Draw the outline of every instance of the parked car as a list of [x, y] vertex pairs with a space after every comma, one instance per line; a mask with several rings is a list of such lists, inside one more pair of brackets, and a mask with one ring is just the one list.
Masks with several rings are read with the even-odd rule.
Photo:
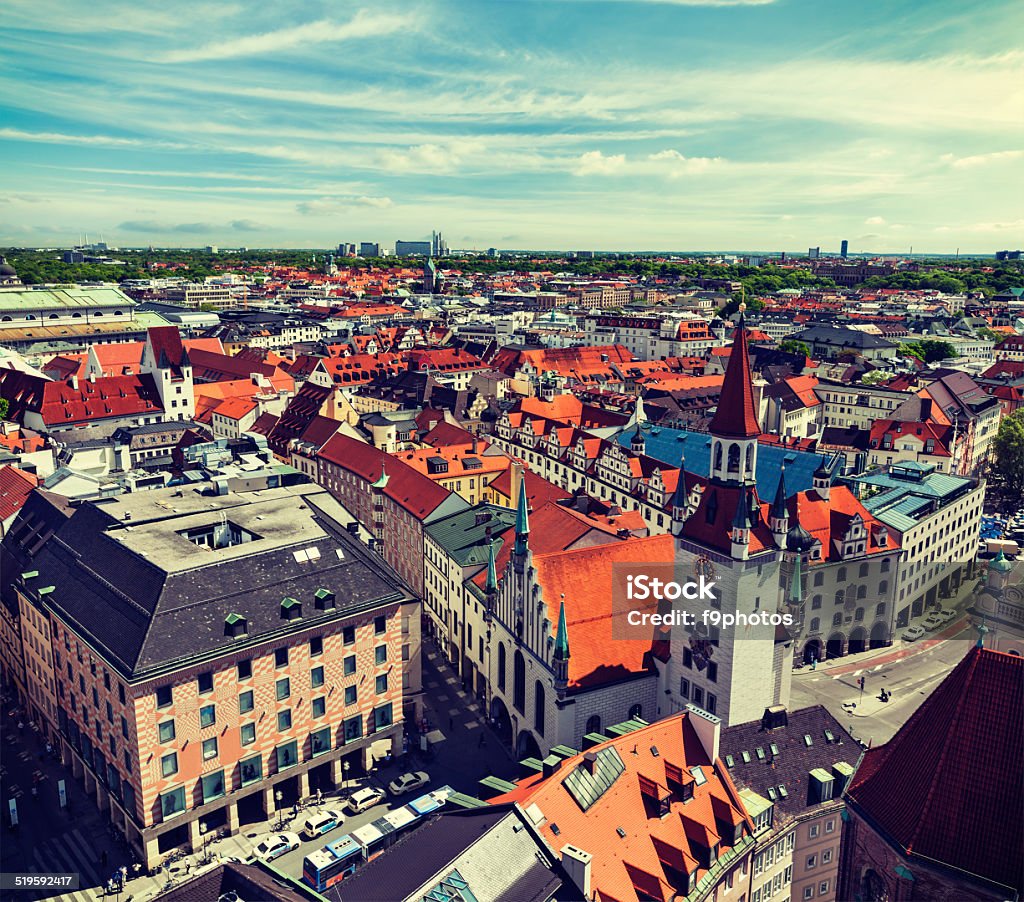
[[939, 626], [943, 623], [941, 612], [937, 610], [933, 610], [925, 617], [924, 626], [927, 629], [932, 629]]
[[953, 620], [957, 617], [957, 612], [952, 610], [943, 609], [939, 611], [943, 623], [947, 623]]
[[378, 804], [386, 798], [386, 793], [381, 789], [373, 787], [365, 787], [354, 792], [348, 799], [346, 804], [349, 811], [354, 814], [359, 814]]
[[306, 818], [302, 826], [301, 835], [309, 839], [314, 839], [327, 833], [341, 825], [344, 819], [342, 812], [333, 809], [329, 809]]
[[429, 776], [425, 771], [405, 773], [394, 780], [389, 784], [388, 788], [392, 796], [401, 796], [427, 785], [431, 781]]
[[920, 626], [911, 626], [904, 631], [901, 635], [902, 639], [909, 641], [915, 641], [925, 635], [926, 630]]
[[271, 835], [254, 847], [253, 855], [268, 862], [300, 847], [300, 838], [295, 833], [285, 832]]

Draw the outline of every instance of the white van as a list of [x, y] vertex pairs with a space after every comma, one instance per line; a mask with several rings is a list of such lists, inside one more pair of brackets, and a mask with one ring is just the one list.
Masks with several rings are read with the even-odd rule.
[[336, 810], [326, 810], [309, 817], [304, 821], [301, 830], [302, 835], [309, 839], [314, 839], [327, 833], [341, 825], [344, 819], [343, 813]]

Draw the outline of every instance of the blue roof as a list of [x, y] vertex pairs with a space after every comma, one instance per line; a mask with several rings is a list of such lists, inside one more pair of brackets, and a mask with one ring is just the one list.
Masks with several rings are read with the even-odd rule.
[[[759, 497], [764, 501], [773, 498], [778, 486], [782, 464], [786, 466], [786, 486], [789, 494], [810, 490], [813, 485], [813, 473], [827, 457], [823, 455], [765, 444], [759, 444], [757, 454], [756, 478]], [[686, 471], [706, 477], [710, 470], [711, 435], [707, 434], [663, 427], [644, 431], [646, 455], [678, 468], [681, 454], [685, 454]], [[617, 437], [619, 443], [628, 449], [632, 435], [632, 431], [620, 433]]]

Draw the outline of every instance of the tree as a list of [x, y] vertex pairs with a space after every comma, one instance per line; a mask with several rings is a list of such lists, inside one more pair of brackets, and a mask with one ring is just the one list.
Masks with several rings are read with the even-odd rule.
[[902, 355], [916, 358], [926, 363], [930, 363], [957, 357], [958, 353], [955, 348], [949, 341], [924, 339], [916, 342], [904, 342], [899, 345], [899, 350]]
[[6, 420], [9, 410], [9, 403], [8, 399], [4, 398], [0, 398], [0, 421]]
[[1024, 410], [1019, 410], [1003, 418], [993, 444], [993, 458], [991, 466], [991, 474], [993, 481], [997, 483], [1005, 497], [1018, 498], [1024, 495]]
[[783, 352], [801, 355], [807, 357], [811, 356], [809, 347], [805, 342], [794, 339], [786, 339], [780, 343], [779, 350]]
[[891, 375], [882, 370], [873, 370], [864, 373], [860, 380], [863, 385], [873, 385], [887, 381]]

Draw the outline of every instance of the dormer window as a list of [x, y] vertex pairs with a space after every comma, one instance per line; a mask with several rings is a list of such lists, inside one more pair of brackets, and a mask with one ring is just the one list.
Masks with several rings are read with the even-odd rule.
[[281, 606], [281, 618], [289, 621], [301, 618], [302, 614], [301, 609], [301, 602], [293, 597], [287, 596], [282, 599]]
[[225, 619], [225, 627], [224, 632], [225, 636], [232, 638], [236, 638], [247, 634], [247, 621], [245, 617], [236, 613], [231, 613]]
[[314, 594], [316, 608], [322, 610], [335, 608], [335, 592], [324, 588], [320, 588]]

